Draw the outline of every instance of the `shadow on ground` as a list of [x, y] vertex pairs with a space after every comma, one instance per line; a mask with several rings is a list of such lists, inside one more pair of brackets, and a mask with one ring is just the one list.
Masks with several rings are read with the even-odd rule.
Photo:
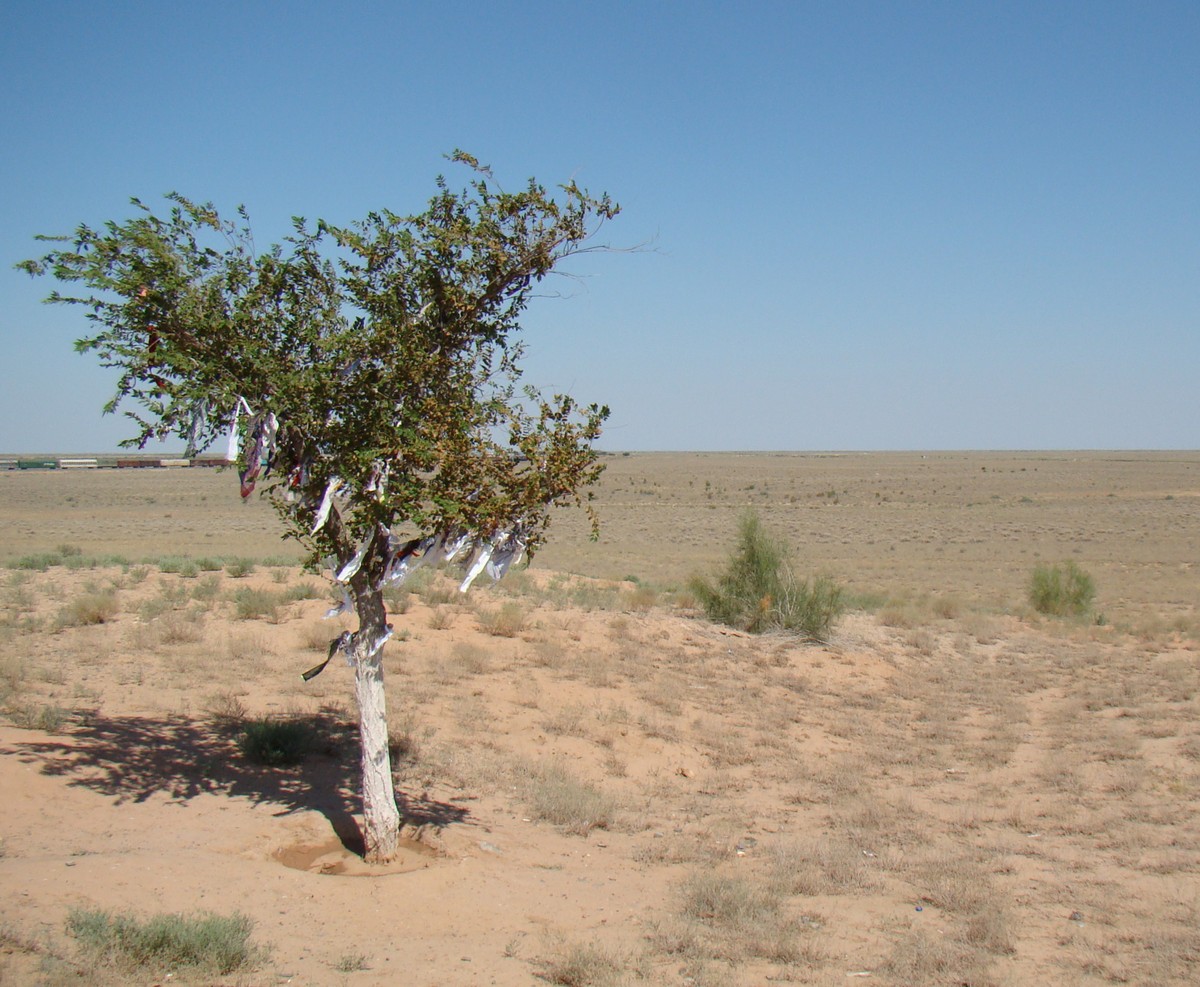
[[[69, 784], [110, 796], [119, 804], [128, 801], [141, 802], [159, 794], [181, 803], [204, 794], [220, 794], [279, 807], [278, 816], [311, 809], [324, 815], [346, 849], [360, 855], [364, 852], [364, 841], [354, 813], [358, 805], [359, 755], [356, 727], [322, 713], [296, 719], [311, 728], [316, 739], [315, 749], [298, 766], [286, 768], [265, 767], [251, 762], [239, 747], [240, 727], [235, 723], [198, 721], [182, 717], [110, 717], [88, 713], [60, 737], [15, 744], [20, 759], [38, 765], [43, 773], [67, 778]], [[398, 793], [397, 800], [405, 824], [439, 827], [468, 820], [469, 810], [454, 804]]]

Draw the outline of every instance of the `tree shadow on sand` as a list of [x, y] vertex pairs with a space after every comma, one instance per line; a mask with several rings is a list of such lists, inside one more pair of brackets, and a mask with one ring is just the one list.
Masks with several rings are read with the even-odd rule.
[[[346, 849], [362, 856], [365, 844], [354, 812], [358, 804], [359, 752], [356, 727], [332, 715], [320, 713], [291, 719], [311, 729], [314, 748], [299, 765], [283, 768], [255, 765], [240, 748], [241, 725], [235, 721], [198, 721], [183, 717], [113, 717], [87, 713], [61, 737], [16, 744], [19, 758], [39, 765], [42, 773], [67, 778], [70, 785], [85, 788], [114, 798], [116, 803], [141, 802], [159, 794], [179, 803], [210, 793], [279, 806], [278, 816], [311, 810], [323, 814]], [[397, 793], [397, 802], [405, 824], [439, 827], [468, 820], [468, 810], [454, 804]]]

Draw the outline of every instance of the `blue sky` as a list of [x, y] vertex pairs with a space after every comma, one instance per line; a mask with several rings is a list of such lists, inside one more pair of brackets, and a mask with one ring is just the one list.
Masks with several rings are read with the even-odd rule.
[[110, 451], [130, 430], [121, 417], [99, 415], [114, 378], [70, 346], [85, 330], [80, 311], [39, 304], [53, 283], [14, 271], [12, 264], [39, 251], [32, 236], [129, 216], [128, 199], [179, 191], [228, 211], [247, 205], [261, 246], [283, 235], [292, 214], [348, 222], [375, 208], [419, 211], [456, 146], [491, 164], [504, 185], [569, 180], [613, 195], [625, 208], [606, 239], [650, 250], [577, 258], [559, 296], [537, 301], [526, 319], [529, 380], [614, 409], [603, 445], [613, 450], [1200, 448], [1200, 6], [1193, 2], [976, 3], [361, 3], [49, 3], [0, 7], [0, 451]]

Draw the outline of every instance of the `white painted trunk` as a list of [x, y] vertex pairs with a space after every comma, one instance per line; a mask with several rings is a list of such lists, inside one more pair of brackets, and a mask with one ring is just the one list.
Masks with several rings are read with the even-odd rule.
[[372, 657], [355, 656], [356, 678], [356, 697], [359, 708], [362, 774], [362, 794], [364, 823], [365, 857], [368, 862], [383, 863], [394, 859], [398, 851], [400, 816], [395, 799], [390, 760], [381, 650]]

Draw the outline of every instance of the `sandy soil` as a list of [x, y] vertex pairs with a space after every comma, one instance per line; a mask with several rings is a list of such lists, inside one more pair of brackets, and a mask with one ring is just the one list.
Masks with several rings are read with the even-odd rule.
[[[590, 549], [573, 519], [529, 570], [462, 600], [437, 580], [396, 601], [398, 635], [387, 647], [391, 712], [408, 846], [382, 875], [355, 857], [356, 772], [349, 668], [333, 665], [307, 685], [299, 677], [340, 628], [319, 620], [327, 604], [320, 580], [285, 566], [179, 574], [152, 564], [0, 570], [0, 681], [6, 715], [0, 726], [0, 983], [188, 982], [186, 971], [122, 972], [84, 959], [63, 927], [70, 908], [249, 914], [268, 957], [257, 969], [215, 982], [255, 984], [846, 984], [1186, 984], [1200, 980], [1200, 657], [1194, 560], [1200, 556], [1196, 456], [935, 456], [613, 456], [601, 502], [606, 535]], [[238, 505], [227, 476], [0, 474], [0, 556], [13, 558], [71, 543], [89, 554], [283, 555], [262, 504]], [[824, 646], [780, 636], [750, 637], [703, 621], [678, 586], [685, 573], [717, 564], [745, 503], [787, 532], [814, 569], [832, 572], [864, 596]], [[1021, 596], [1034, 560], [1074, 558], [1097, 577], [1106, 624], [1059, 622], [1030, 613]], [[265, 715], [307, 721], [323, 740], [300, 768], [253, 766], [236, 743], [241, 723]]]

